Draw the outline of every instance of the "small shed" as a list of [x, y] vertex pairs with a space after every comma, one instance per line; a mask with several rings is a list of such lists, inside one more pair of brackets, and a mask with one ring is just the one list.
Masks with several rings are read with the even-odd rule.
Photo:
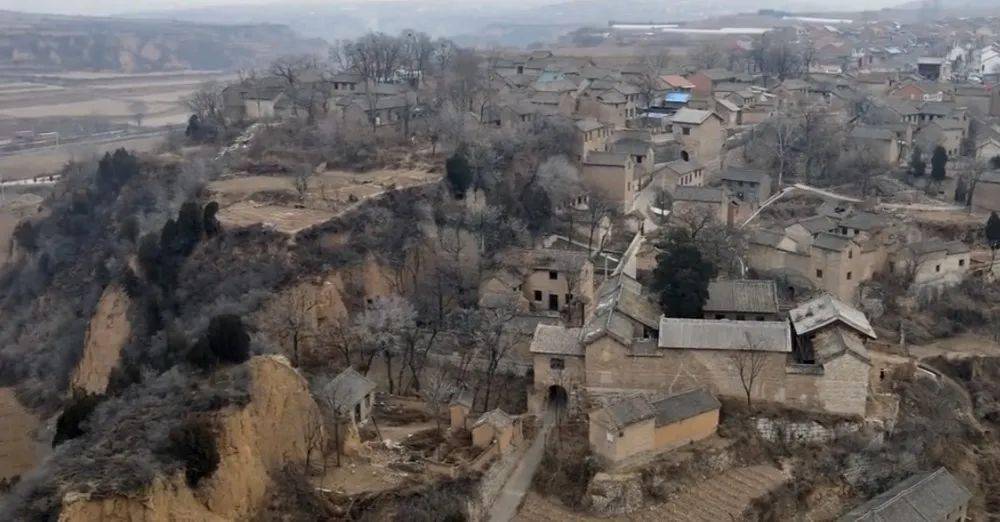
[[327, 396], [333, 398], [337, 411], [356, 425], [363, 425], [369, 420], [374, 403], [374, 395], [376, 384], [353, 369], [349, 367], [329, 382]]
[[473, 395], [467, 390], [460, 393], [453, 399], [449, 405], [450, 427], [452, 430], [465, 429], [467, 428], [468, 417], [473, 405]]
[[523, 440], [523, 433], [520, 419], [512, 416], [500, 409], [495, 409], [485, 413], [472, 425], [472, 438], [473, 446], [480, 448], [488, 448], [491, 444], [496, 443], [500, 452], [504, 454]]

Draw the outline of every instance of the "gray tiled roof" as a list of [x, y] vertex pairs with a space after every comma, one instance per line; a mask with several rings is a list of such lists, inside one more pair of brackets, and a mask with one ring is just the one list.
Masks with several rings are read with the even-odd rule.
[[927, 240], [908, 244], [907, 248], [917, 256], [922, 256], [933, 253], [940, 252], [945, 252], [950, 255], [966, 253], [970, 251], [969, 246], [962, 242], [957, 240], [953, 241], [947, 241], [940, 239], [931, 239]]
[[896, 485], [892, 488], [840, 517], [840, 522], [935, 522], [949, 520], [952, 513], [968, 503], [972, 497], [970, 493], [955, 477], [942, 467], [933, 472], [915, 475]]
[[856, 212], [839, 223], [845, 227], [866, 231], [885, 226], [888, 220], [882, 216], [868, 212]]
[[836, 225], [833, 220], [825, 216], [813, 216], [792, 223], [792, 225], [799, 224], [812, 234], [817, 234], [821, 232], [829, 232], [834, 229]]
[[820, 333], [813, 340], [813, 351], [816, 364], [824, 364], [846, 353], [852, 354], [865, 361], [869, 360], [868, 351], [861, 339], [851, 332], [842, 328], [834, 328]]
[[707, 412], [720, 409], [721, 403], [710, 393], [703, 389], [697, 389], [653, 401], [652, 406], [655, 413], [655, 426], [658, 427], [694, 417]]
[[352, 368], [349, 367], [338, 375], [327, 384], [328, 395], [332, 395], [338, 409], [345, 411], [361, 401], [365, 396], [374, 391], [376, 387], [375, 383], [363, 376]]
[[742, 350], [749, 350], [750, 341], [758, 351], [791, 353], [791, 336], [789, 324], [784, 321], [739, 321], [669, 318], [663, 317], [660, 322], [658, 347], [668, 349]]
[[758, 313], [778, 313], [778, 307], [775, 282], [771, 280], [722, 280], [710, 282], [708, 289], [709, 296], [703, 308], [704, 312], [735, 312]]
[[676, 113], [675, 113], [672, 120], [674, 123], [693, 124], [698, 125], [702, 123], [712, 116], [712, 111], [698, 110], [686, 108], [683, 108]]
[[729, 167], [719, 174], [719, 179], [725, 181], [741, 181], [747, 183], [755, 183], [760, 184], [769, 183], [770, 177], [766, 174], [762, 172], [752, 170], [735, 168]]
[[473, 428], [486, 424], [492, 425], [493, 427], [502, 428], [513, 424], [513, 417], [502, 410], [498, 408], [482, 414], [473, 425]]
[[721, 203], [724, 199], [724, 190], [720, 188], [688, 186], [679, 186], [675, 188], [673, 196], [675, 201], [685, 201], [711, 203]]
[[635, 395], [611, 402], [603, 408], [603, 412], [607, 419], [613, 423], [615, 427], [622, 428], [646, 420], [653, 418], [656, 414], [648, 398], [643, 395]]
[[849, 247], [852, 243], [851, 239], [843, 236], [827, 232], [819, 232], [813, 242], [813, 247], [835, 251], [842, 251]]
[[592, 165], [611, 166], [624, 167], [628, 165], [630, 161], [630, 157], [628, 154], [613, 152], [598, 152], [589, 152], [583, 163], [585, 165]]
[[563, 326], [555, 325], [538, 324], [535, 329], [529, 351], [533, 353], [560, 355], [583, 356], [584, 352], [583, 347], [579, 340], [581, 328], [567, 328]]
[[876, 338], [876, 334], [864, 313], [850, 306], [829, 294], [825, 294], [806, 302], [791, 310], [789, 314], [792, 324], [797, 335], [804, 335], [838, 321], [842, 322], [870, 338]]
[[692, 172], [696, 170], [704, 168], [705, 167], [696, 161], [675, 160], [665, 164], [665, 166], [680, 175], [684, 175]]
[[851, 138], [859, 139], [880, 140], [890, 141], [895, 139], [895, 133], [889, 129], [874, 127], [860, 126], [851, 130], [850, 135]]

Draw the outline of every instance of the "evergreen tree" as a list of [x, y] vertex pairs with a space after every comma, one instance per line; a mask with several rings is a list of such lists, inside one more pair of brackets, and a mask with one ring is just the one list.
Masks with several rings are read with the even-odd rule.
[[453, 192], [458, 196], [464, 196], [465, 193], [472, 184], [473, 178], [473, 171], [467, 159], [462, 151], [458, 151], [446, 160], [446, 178], [452, 188]]
[[948, 161], [948, 154], [942, 146], [936, 146], [931, 159], [931, 178], [936, 181], [940, 182], [946, 179], [946, 165]]
[[995, 211], [990, 214], [985, 227], [985, 235], [989, 246], [995, 259], [997, 250], [1000, 249], [1000, 215], [999, 217]]
[[918, 146], [914, 146], [909, 163], [909, 173], [915, 177], [923, 177], [926, 171], [926, 163], [922, 158], [922, 149]]
[[654, 270], [653, 290], [659, 293], [659, 303], [666, 316], [676, 317], [697, 318], [702, 316], [702, 309], [708, 297], [708, 285], [712, 277], [716, 276], [716, 267], [710, 262], [704, 259], [689, 235], [678, 230], [670, 233], [666, 240], [658, 246], [662, 252], [657, 257], [657, 265]]

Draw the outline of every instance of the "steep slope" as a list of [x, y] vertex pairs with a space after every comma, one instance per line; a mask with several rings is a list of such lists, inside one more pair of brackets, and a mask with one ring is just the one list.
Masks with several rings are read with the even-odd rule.
[[131, 329], [127, 315], [131, 301], [123, 289], [117, 285], [111, 285], [104, 290], [87, 330], [82, 357], [75, 369], [71, 379], [71, 389], [91, 394], [102, 394], [106, 391], [110, 374], [118, 364], [121, 351], [130, 337]]
[[213, 414], [217, 427], [216, 439], [221, 461], [215, 472], [193, 489], [186, 484], [182, 472], [169, 476], [158, 476], [141, 491], [128, 494], [119, 493], [109, 495], [70, 493], [64, 496], [59, 520], [65, 522], [106, 522], [126, 520], [153, 522], [186, 521], [245, 520], [251, 517], [271, 486], [271, 473], [277, 472], [286, 464], [304, 462], [309, 451], [315, 451], [324, 441], [319, 409], [310, 394], [305, 381], [282, 356], [258, 356], [246, 363], [249, 377], [249, 402], [239, 407], [229, 407]]
[[151, 72], [188, 69], [203, 70], [228, 69], [265, 62], [283, 54], [323, 51], [323, 42], [302, 39], [285, 26], [266, 24], [234, 26], [196, 24], [183, 22], [26, 14], [28, 13], [0, 12], [0, 67], [28, 70], [82, 70], [128, 72]]
[[27, 410], [17, 399], [12, 388], [0, 388], [0, 480], [9, 479], [22, 474], [35, 467], [47, 451], [47, 447], [39, 443], [37, 439], [37, 430], [42, 426], [39, 418]]

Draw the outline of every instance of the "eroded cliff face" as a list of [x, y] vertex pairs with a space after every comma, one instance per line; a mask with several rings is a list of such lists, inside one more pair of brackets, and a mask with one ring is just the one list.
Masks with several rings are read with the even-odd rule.
[[40, 441], [38, 432], [42, 427], [42, 421], [34, 414], [26, 409], [17, 398], [12, 387], [0, 388], [0, 480], [9, 479], [21, 475], [34, 468], [49, 451], [48, 445], [44, 444]]
[[72, 389], [92, 394], [103, 394], [106, 390], [111, 372], [118, 364], [121, 352], [128, 341], [132, 332], [128, 317], [128, 311], [131, 305], [131, 301], [124, 289], [117, 285], [110, 285], [104, 290], [88, 328], [85, 339], [83, 355], [73, 373], [70, 384]]
[[186, 483], [182, 473], [169, 477], [158, 477], [142, 494], [96, 498], [70, 494], [64, 496], [60, 522], [117, 522], [121, 521], [170, 522], [245, 520], [251, 518], [271, 487], [271, 475], [289, 463], [304, 462], [311, 450], [313, 459], [319, 457], [318, 449], [324, 446], [325, 440], [319, 409], [310, 394], [306, 382], [283, 356], [258, 356], [248, 362], [250, 378], [250, 400], [244, 407], [223, 409], [216, 414], [217, 438], [220, 462], [215, 472], [192, 489]]

